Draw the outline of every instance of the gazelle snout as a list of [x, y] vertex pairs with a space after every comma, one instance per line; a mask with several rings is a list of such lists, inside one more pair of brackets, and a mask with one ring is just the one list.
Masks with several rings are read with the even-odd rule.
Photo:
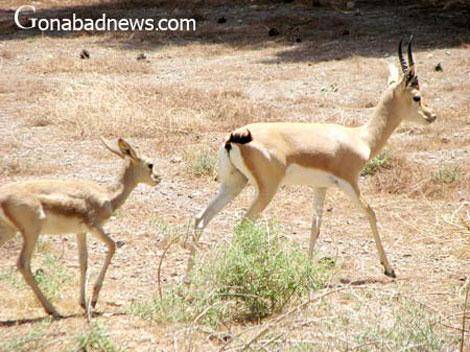
[[152, 181], [152, 184], [150, 185], [154, 186], [158, 185], [161, 181], [162, 180], [161, 176], [156, 174], [152, 173], [150, 177]]
[[437, 116], [431, 109], [427, 108], [423, 108], [422, 110], [425, 120], [430, 124], [434, 122], [437, 118]]

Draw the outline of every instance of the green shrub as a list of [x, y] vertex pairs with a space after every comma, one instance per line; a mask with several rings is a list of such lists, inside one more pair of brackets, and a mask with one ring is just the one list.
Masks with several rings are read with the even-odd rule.
[[191, 287], [180, 286], [166, 291], [161, 299], [157, 297], [145, 302], [134, 303], [130, 312], [143, 318], [158, 321], [181, 321], [185, 322], [197, 320], [214, 327], [224, 321], [259, 320], [281, 310], [293, 300], [298, 299], [311, 290], [323, 287], [329, 276], [330, 268], [335, 265], [330, 261], [315, 263], [309, 259], [305, 252], [281, 236], [278, 231], [269, 226], [244, 223], [236, 228], [234, 238], [229, 245], [223, 244], [216, 248], [195, 266], [191, 276]]
[[324, 267], [315, 267], [308, 258], [304, 251], [291, 245], [286, 245], [286, 241], [282, 239], [278, 232], [265, 226], [258, 226], [248, 223], [244, 223], [236, 228], [234, 239], [228, 248], [220, 250], [212, 264], [207, 262], [204, 269], [211, 268], [203, 277], [208, 278], [220, 299], [235, 301], [238, 310], [237, 314], [247, 319], [259, 319], [281, 310], [294, 297], [298, 297], [312, 289], [316, 289], [324, 285]]

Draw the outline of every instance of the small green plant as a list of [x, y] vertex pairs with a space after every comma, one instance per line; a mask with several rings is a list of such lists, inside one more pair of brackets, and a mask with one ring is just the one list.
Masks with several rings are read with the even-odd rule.
[[25, 287], [25, 284], [23, 279], [19, 273], [20, 272], [16, 271], [14, 267], [12, 267], [4, 271], [0, 272], [0, 281], [6, 282], [7, 283], [12, 287], [17, 289], [21, 289]]
[[43, 256], [42, 263], [42, 268], [35, 271], [34, 276], [38, 283], [41, 289], [48, 298], [52, 300], [59, 298], [63, 288], [64, 284], [71, 280], [71, 276], [66, 270], [63, 266], [58, 263], [58, 259], [53, 254], [47, 253]]
[[5, 338], [0, 335], [0, 352], [26, 352], [30, 351], [37, 350], [46, 332], [46, 325], [50, 323], [50, 320], [45, 320], [45, 321], [32, 325], [29, 329], [27, 333], [21, 336], [13, 338]]
[[190, 151], [185, 153], [184, 158], [187, 164], [188, 171], [198, 177], [205, 176], [213, 177], [216, 172], [217, 159], [216, 155], [213, 151], [206, 149], [202, 149], [204, 150]]
[[77, 344], [78, 346], [77, 351], [84, 352], [112, 352], [123, 351], [116, 347], [110, 338], [108, 333], [104, 327], [100, 324], [96, 322], [92, 324], [89, 331], [77, 337]]
[[184, 292], [184, 288], [179, 286], [165, 292], [161, 300], [158, 296], [147, 301], [141, 302], [134, 302], [130, 308], [130, 313], [146, 320], [152, 320], [158, 322], [186, 322], [191, 320], [197, 313], [194, 312], [194, 305], [191, 309], [189, 302], [184, 299], [181, 293]]
[[334, 264], [330, 261], [315, 263], [310, 260], [304, 251], [283, 238], [278, 231], [269, 226], [244, 223], [236, 228], [234, 240], [228, 245], [220, 245], [199, 262], [193, 270], [191, 277], [192, 284], [189, 288], [183, 285], [167, 290], [162, 297], [156, 297], [148, 301], [134, 303], [130, 308], [130, 312], [142, 318], [160, 322], [169, 321], [191, 322], [196, 321], [215, 327], [224, 321], [259, 320], [281, 310], [294, 299], [299, 299], [307, 292], [323, 287]]
[[[358, 343], [367, 347], [356, 349], [359, 351], [397, 351], [436, 352], [446, 350], [446, 343], [440, 334], [438, 334], [435, 328], [435, 324], [430, 314], [422, 307], [413, 302], [404, 301], [394, 315], [392, 322], [386, 326], [380, 324], [358, 336]], [[375, 346], [375, 349], [370, 349], [370, 346]]]
[[[63, 266], [59, 264], [56, 256], [47, 252], [41, 256], [39, 268], [34, 272], [34, 276], [38, 283], [41, 289], [48, 298], [52, 300], [59, 298], [60, 296], [63, 285], [71, 280], [71, 276]], [[0, 272], [0, 281], [6, 282], [11, 286], [17, 289], [22, 289], [26, 287], [24, 280], [20, 274], [12, 267], [11, 269]]]
[[378, 155], [367, 163], [361, 172], [362, 177], [363, 176], [369, 176], [373, 175], [378, 171], [381, 169], [390, 167], [390, 157], [388, 153], [389, 152], [383, 152]]
[[453, 183], [459, 180], [461, 174], [460, 169], [458, 166], [451, 166], [445, 165], [441, 167], [433, 174], [433, 175], [432, 179], [436, 182], [440, 183], [449, 184]]
[[299, 341], [289, 346], [287, 350], [289, 352], [305, 352], [314, 351], [316, 346], [311, 342], [310, 342]]

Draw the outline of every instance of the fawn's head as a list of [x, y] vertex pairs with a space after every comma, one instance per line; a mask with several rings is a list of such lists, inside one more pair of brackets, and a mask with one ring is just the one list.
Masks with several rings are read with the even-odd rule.
[[421, 124], [428, 125], [435, 121], [437, 117], [433, 111], [423, 103], [421, 92], [412, 51], [412, 37], [411, 37], [408, 45], [407, 52], [408, 63], [403, 57], [402, 44], [403, 40], [400, 41], [398, 49], [398, 55], [402, 72], [402, 76], [398, 78], [398, 70], [394, 75], [391, 71], [391, 76], [389, 79], [389, 83], [395, 82], [393, 89], [393, 93], [394, 99], [397, 104], [397, 111], [401, 118], [408, 121], [416, 122]]
[[123, 159], [128, 160], [127, 169], [132, 175], [136, 183], [143, 183], [147, 184], [151, 186], [155, 186], [161, 182], [161, 177], [155, 173], [154, 164], [150, 160], [143, 156], [138, 154], [134, 148], [127, 142], [123, 139], [119, 138], [117, 142], [118, 149], [111, 146], [102, 139], [102, 141], [106, 148]]

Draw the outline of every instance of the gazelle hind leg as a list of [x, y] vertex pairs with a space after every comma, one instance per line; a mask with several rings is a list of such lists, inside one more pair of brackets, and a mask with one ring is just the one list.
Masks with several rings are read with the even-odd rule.
[[189, 274], [194, 265], [194, 259], [197, 248], [197, 243], [201, 235], [203, 230], [213, 218], [218, 213], [232, 200], [239, 195], [247, 183], [247, 178], [238, 171], [234, 169], [229, 177], [226, 177], [220, 187], [217, 195], [201, 213], [196, 216], [195, 223], [194, 234], [190, 244], [189, 243], [190, 251], [186, 270], [185, 281], [189, 282]]
[[41, 290], [38, 285], [38, 284], [31, 271], [31, 259], [39, 234], [38, 228], [30, 228], [22, 232], [24, 242], [18, 261], [17, 266], [27, 284], [31, 287], [36, 296], [47, 313], [57, 318], [61, 316], [60, 315], [46, 297]]
[[214, 216], [222, 210], [225, 205], [226, 205], [238, 195], [247, 184], [248, 180], [234, 165], [231, 160], [229, 154], [226, 149], [223, 147], [219, 149], [217, 178], [221, 183], [217, 196], [211, 200], [204, 210], [197, 215], [195, 221], [195, 237], [199, 237], [203, 229], [207, 226]]
[[229, 180], [224, 180], [220, 186], [219, 191], [216, 197], [212, 199], [206, 208], [200, 213], [196, 216], [195, 225], [195, 231], [202, 231], [209, 223], [213, 218], [218, 213], [232, 200], [243, 190], [247, 183], [247, 178], [237, 171], [232, 174]]
[[396, 277], [395, 273], [393, 269], [388, 260], [380, 238], [377, 226], [377, 221], [375, 213], [364, 198], [362, 196], [357, 185], [351, 185], [347, 184], [351, 187], [346, 187], [343, 189], [353, 202], [361, 208], [364, 212], [367, 215], [374, 239], [379, 257], [381, 263], [385, 269], [384, 273], [388, 276], [394, 278]]
[[308, 251], [309, 258], [313, 258], [313, 250], [320, 233], [320, 229], [322, 218], [324, 201], [326, 193], [327, 188], [314, 187], [314, 215], [312, 223], [311, 230], [309, 248], [309, 253]]
[[256, 196], [247, 212], [244, 217], [244, 220], [256, 221], [256, 220], [264, 210], [269, 204], [273, 198], [277, 191], [279, 186], [279, 182], [273, 182], [269, 185], [259, 185], [257, 188]]
[[27, 198], [22, 198], [11, 204], [3, 204], [3, 210], [9, 214], [9, 218], [19, 230], [23, 238], [23, 245], [17, 263], [17, 267], [25, 281], [32, 290], [46, 312], [55, 317], [60, 317], [60, 315], [41, 290], [31, 271], [31, 260], [44, 220], [46, 216], [42, 207], [39, 201], [33, 197]]

